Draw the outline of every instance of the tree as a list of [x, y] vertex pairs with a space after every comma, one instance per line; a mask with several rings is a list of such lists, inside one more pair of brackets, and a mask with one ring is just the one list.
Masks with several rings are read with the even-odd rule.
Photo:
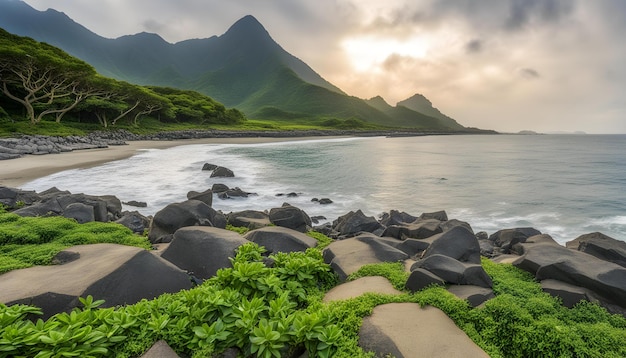
[[0, 29], [0, 81], [2, 93], [11, 99], [21, 104], [26, 109], [26, 117], [33, 124], [39, 123], [46, 115], [55, 114], [57, 123], [69, 111], [76, 107], [83, 100], [98, 93], [99, 89], [89, 83], [89, 78], [95, 76], [96, 72], [90, 65], [71, 56], [59, 49], [44, 43], [39, 43], [31, 39], [12, 35]]

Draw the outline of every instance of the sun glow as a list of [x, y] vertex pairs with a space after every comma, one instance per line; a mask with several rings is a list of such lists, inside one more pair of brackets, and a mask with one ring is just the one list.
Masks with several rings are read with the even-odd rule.
[[416, 58], [426, 58], [430, 46], [428, 42], [424, 37], [416, 36], [407, 39], [401, 40], [393, 38], [386, 38], [372, 35], [366, 36], [350, 38], [343, 41], [342, 46], [355, 69], [362, 72], [375, 70], [381, 66], [390, 56], [395, 55]]

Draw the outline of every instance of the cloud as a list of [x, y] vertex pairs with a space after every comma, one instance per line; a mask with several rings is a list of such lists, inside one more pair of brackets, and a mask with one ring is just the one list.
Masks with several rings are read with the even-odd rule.
[[535, 70], [531, 68], [523, 68], [519, 70], [519, 74], [522, 75], [520, 76], [526, 79], [534, 79], [539, 78], [541, 77], [539, 73]]
[[473, 39], [467, 43], [465, 47], [468, 54], [469, 53], [478, 53], [482, 51], [483, 49], [483, 41], [477, 39]]

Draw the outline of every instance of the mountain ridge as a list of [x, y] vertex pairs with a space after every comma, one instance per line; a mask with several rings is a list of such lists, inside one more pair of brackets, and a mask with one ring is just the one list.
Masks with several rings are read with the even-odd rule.
[[141, 85], [167, 86], [198, 91], [215, 99], [227, 106], [239, 108], [252, 118], [271, 112], [276, 117], [267, 119], [324, 118], [357, 119], [385, 126], [395, 126], [436, 130], [461, 130], [466, 129], [448, 117], [438, 118], [406, 108], [402, 109], [376, 108], [367, 101], [348, 95], [320, 75], [304, 62], [283, 49], [255, 17], [248, 15], [238, 20], [221, 35], [170, 43], [158, 35], [146, 32], [109, 39], [96, 34], [57, 10], [37, 11], [22, 1], [6, 0], [0, 2], [0, 26], [10, 32], [48, 42], [93, 65], [100, 74]]

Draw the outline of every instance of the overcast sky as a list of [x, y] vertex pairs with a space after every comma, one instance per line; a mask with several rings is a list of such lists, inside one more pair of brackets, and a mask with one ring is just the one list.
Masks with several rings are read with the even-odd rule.
[[626, 133], [626, 1], [615, 0], [266, 0], [55, 0], [25, 0], [39, 11], [51, 8], [61, 11], [97, 34], [112, 38], [144, 31], [157, 33], [170, 42], [221, 35], [238, 19], [249, 14], [255, 16], [282, 47], [308, 64], [326, 79], [351, 95], [364, 98], [380, 95], [392, 105], [417, 93], [425, 95], [441, 110], [464, 125], [503, 131], [535, 130], [540, 131], [585, 131], [589, 133]]

